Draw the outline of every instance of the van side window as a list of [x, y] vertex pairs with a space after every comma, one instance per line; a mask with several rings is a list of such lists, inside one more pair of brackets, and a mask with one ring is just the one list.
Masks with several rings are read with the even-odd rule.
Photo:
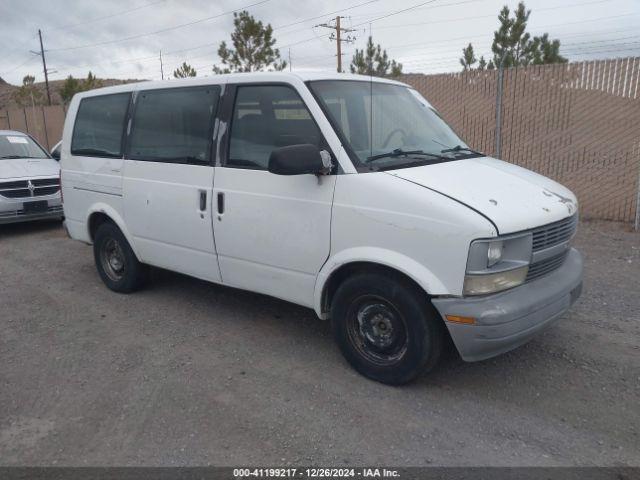
[[76, 155], [117, 158], [122, 156], [122, 139], [125, 120], [130, 99], [130, 93], [113, 94], [83, 98], [80, 103], [75, 122], [71, 145], [71, 154]]
[[226, 166], [242, 168], [267, 169], [269, 157], [272, 151], [280, 147], [299, 144], [313, 144], [319, 146], [322, 138], [319, 130], [299, 95], [293, 88], [285, 86], [238, 86], [231, 125], [229, 156]]
[[219, 99], [220, 88], [214, 86], [141, 91], [137, 97], [130, 138], [128, 158], [149, 161], [186, 163], [209, 163], [212, 137], [212, 127]]

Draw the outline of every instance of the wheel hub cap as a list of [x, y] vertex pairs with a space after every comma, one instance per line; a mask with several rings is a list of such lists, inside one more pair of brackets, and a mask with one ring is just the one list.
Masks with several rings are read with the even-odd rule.
[[105, 272], [113, 281], [119, 281], [123, 276], [125, 268], [125, 260], [124, 253], [121, 246], [117, 240], [113, 239], [109, 239], [104, 245], [101, 252], [101, 261]]
[[372, 304], [362, 307], [357, 315], [361, 335], [371, 344], [379, 349], [385, 349], [391, 346], [395, 342], [394, 315], [384, 304]]

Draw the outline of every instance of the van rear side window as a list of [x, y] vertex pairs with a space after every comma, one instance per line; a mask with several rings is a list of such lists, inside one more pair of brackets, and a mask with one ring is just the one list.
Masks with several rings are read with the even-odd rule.
[[220, 92], [220, 87], [208, 86], [142, 91], [137, 97], [129, 143], [128, 158], [139, 160], [180, 163], [208, 163], [211, 149], [213, 120], [215, 116]]
[[85, 98], [81, 100], [75, 122], [71, 147], [71, 154], [76, 155], [117, 158], [122, 156], [122, 140], [125, 120], [130, 99], [130, 93], [121, 93]]

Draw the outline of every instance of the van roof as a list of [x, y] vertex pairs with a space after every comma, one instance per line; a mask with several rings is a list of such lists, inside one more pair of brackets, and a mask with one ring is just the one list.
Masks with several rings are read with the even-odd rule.
[[334, 72], [319, 72], [255, 72], [224, 74], [189, 78], [158, 81], [143, 81], [100, 88], [77, 94], [81, 97], [131, 91], [142, 89], [171, 88], [183, 86], [216, 85], [231, 83], [272, 82], [284, 82], [289, 83], [302, 81], [303, 82], [317, 80], [341, 80], [370, 81], [405, 86], [409, 86], [397, 81], [385, 78], [351, 74], [341, 74]]

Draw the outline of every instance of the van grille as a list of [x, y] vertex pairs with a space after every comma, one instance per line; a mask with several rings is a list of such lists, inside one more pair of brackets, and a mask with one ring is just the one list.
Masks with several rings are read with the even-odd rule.
[[568, 251], [561, 254], [541, 261], [530, 265], [529, 269], [527, 274], [526, 281], [530, 281], [545, 275], [559, 268], [563, 264], [567, 257]]
[[567, 241], [573, 236], [576, 230], [578, 221], [578, 215], [574, 213], [574, 215], [559, 221], [536, 228], [532, 230], [533, 236], [533, 250], [534, 252], [542, 250]]
[[[57, 178], [46, 178], [44, 179], [23, 180], [17, 181], [0, 182], [0, 196], [7, 198], [29, 198], [55, 194], [60, 190], [59, 179]], [[29, 188], [29, 183], [31, 183], [32, 189]], [[33, 189], [33, 195], [31, 192]]]
[[[576, 231], [578, 223], [578, 215], [577, 213], [570, 217], [536, 228], [532, 230], [533, 238], [533, 253], [538, 252], [555, 246], [570, 241]], [[569, 251], [568, 249], [559, 254], [531, 264], [525, 281], [530, 281], [543, 276], [561, 267], [568, 255]]]

